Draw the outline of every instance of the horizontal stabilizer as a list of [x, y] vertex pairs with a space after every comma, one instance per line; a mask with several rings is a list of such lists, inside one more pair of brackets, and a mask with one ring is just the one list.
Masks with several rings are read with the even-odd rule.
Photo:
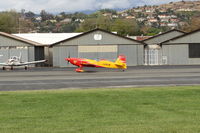
[[115, 62], [115, 65], [122, 67], [125, 69], [127, 68], [126, 61], [126, 57], [123, 55], [119, 55], [119, 56]]

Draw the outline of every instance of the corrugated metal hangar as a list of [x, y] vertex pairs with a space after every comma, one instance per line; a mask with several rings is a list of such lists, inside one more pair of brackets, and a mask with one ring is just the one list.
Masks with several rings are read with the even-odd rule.
[[[36, 47], [37, 54], [35, 54], [39, 56], [37, 57], [41, 57], [40, 60], [45, 59], [48, 61], [45, 64], [48, 66], [53, 66], [52, 57], [53, 53], [52, 55], [52, 48], [50, 47], [49, 46], [57, 42], [73, 37], [78, 35], [82, 33], [21, 33], [19, 34], [13, 34], [13, 35], [23, 38], [27, 40], [31, 40], [31, 41], [39, 43], [41, 47]], [[39, 55], [42, 54], [43, 54], [43, 55]], [[44, 57], [42, 56], [44, 55]]]
[[144, 47], [144, 65], [168, 65], [167, 57], [165, 53], [165, 48], [163, 49], [162, 45], [159, 45], [162, 43], [166, 41], [175, 37], [177, 37], [185, 34], [185, 33], [179, 30], [174, 29], [169, 31], [162, 33], [147, 39], [143, 41], [146, 45]]
[[166, 63], [168, 65], [199, 65], [200, 63], [200, 29], [174, 38], [173, 38], [161, 43], [160, 45], [162, 46], [163, 56], [165, 56], [167, 60]]
[[[0, 57], [0, 62], [4, 62], [11, 56], [19, 56], [20, 52], [22, 55], [22, 61], [30, 61], [44, 59], [49, 59], [48, 66], [61, 67], [72, 67], [72, 65], [67, 63], [65, 60], [66, 57], [74, 57], [94, 59], [96, 60], [103, 59], [107, 59], [111, 61], [115, 61], [118, 55], [124, 54], [127, 58], [127, 66], [148, 65], [200, 65], [200, 29], [189, 33], [185, 33], [181, 31], [175, 29], [164, 33], [159, 34], [141, 42], [125, 37], [120, 36], [115, 33], [113, 33], [100, 29], [95, 29], [88, 32], [70, 35], [70, 33], [64, 37], [64, 33], [62, 36], [58, 35], [57, 40], [54, 39], [54, 43], [50, 42], [49, 41], [47, 45], [37, 41], [36, 37], [35, 35], [35, 40], [31, 39], [21, 36], [21, 37], [1, 32], [0, 33], [0, 55], [4, 55]], [[52, 37], [54, 33], [48, 33], [52, 34], [51, 39]], [[62, 37], [66, 38], [63, 41]], [[48, 37], [44, 37], [48, 40]], [[61, 37], [62, 39], [58, 39]]]
[[88, 32], [86, 32], [77, 36], [64, 40], [56, 43], [51, 46], [53, 49], [53, 66], [56, 67], [72, 67], [72, 65], [67, 65], [66, 61], [64, 59], [67, 57], [73, 57], [86, 58], [98, 60], [99, 59], [107, 59], [113, 61], [117, 59], [118, 55], [124, 54], [127, 58], [127, 66], [143, 65], [143, 53], [144, 47], [143, 43], [140, 42], [132, 39], [120, 36], [114, 33], [109, 32], [101, 29], [96, 29]]
[[21, 52], [22, 57], [22, 61], [26, 62], [27, 61], [39, 60], [41, 58], [45, 58], [43, 57], [42, 57], [42, 53], [43, 53], [41, 49], [43, 49], [39, 43], [28, 40], [9, 34], [1, 32], [0, 33], [0, 55], [4, 55], [0, 57], [0, 62], [5, 62], [12, 56], [19, 56]]
[[181, 31], [177, 30], [172, 30], [168, 32], [161, 34], [158, 35], [148, 39], [144, 40], [144, 43], [146, 43], [145, 48], [145, 57], [144, 64], [147, 65], [199, 65], [200, 63], [200, 29], [196, 30], [189, 33], [185, 33]]

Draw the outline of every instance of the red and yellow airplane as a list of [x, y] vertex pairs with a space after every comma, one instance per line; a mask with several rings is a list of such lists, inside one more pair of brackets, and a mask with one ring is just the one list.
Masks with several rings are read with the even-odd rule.
[[110, 68], [123, 69], [123, 72], [126, 68], [127, 69], [126, 61], [126, 57], [123, 55], [119, 55], [116, 61], [114, 62], [113, 62], [103, 59], [99, 61], [89, 59], [81, 58], [65, 58], [65, 60], [76, 66], [80, 67], [74, 70], [77, 72], [83, 72], [85, 71], [81, 68], [86, 67], [101, 67]]

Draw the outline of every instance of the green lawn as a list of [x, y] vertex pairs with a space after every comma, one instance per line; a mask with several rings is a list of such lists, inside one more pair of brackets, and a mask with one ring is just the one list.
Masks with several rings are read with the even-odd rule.
[[0, 92], [0, 133], [200, 133], [200, 86], [193, 87], [189, 86], [187, 87], [156, 87], [138, 88], [106, 89], [71, 90], [45, 91], [36, 91], [4, 92]]

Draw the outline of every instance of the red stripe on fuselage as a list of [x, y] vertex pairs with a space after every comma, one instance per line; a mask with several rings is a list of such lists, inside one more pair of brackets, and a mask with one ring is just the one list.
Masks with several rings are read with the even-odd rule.
[[89, 59], [81, 58], [65, 58], [65, 60], [70, 62], [72, 64], [76, 66], [83, 67], [83, 66], [88, 67], [101, 67], [103, 66], [99, 66], [97, 65], [92, 63], [93, 60], [90, 61]]

